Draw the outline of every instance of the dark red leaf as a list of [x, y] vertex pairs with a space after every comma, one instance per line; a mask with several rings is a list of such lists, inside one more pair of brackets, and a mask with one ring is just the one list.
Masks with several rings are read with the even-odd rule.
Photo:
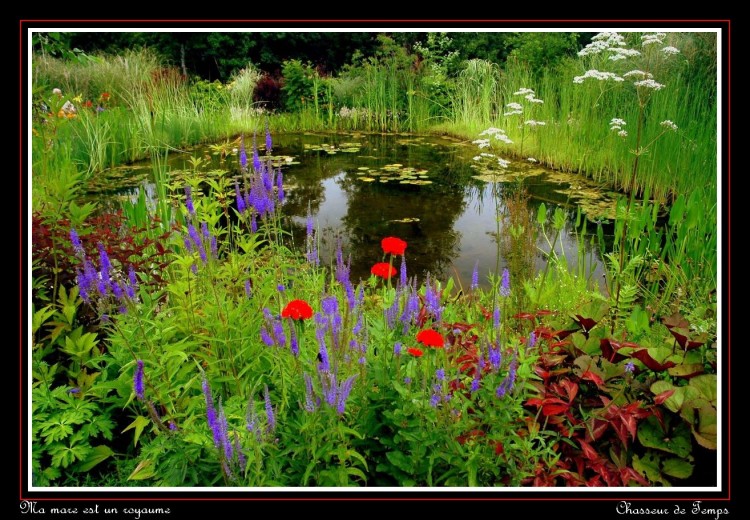
[[588, 370], [581, 375], [581, 379], [591, 381], [596, 384], [597, 387], [601, 389], [604, 384], [604, 382], [601, 377]]
[[583, 440], [579, 440], [579, 443], [583, 452], [585, 458], [592, 460], [596, 460], [599, 458], [599, 454], [590, 446], [590, 444]]
[[576, 313], [575, 317], [578, 324], [587, 332], [591, 330], [598, 322], [590, 318], [586, 318]]
[[615, 363], [622, 360], [626, 357], [616, 352], [625, 345], [623, 345], [613, 340], [608, 338], [600, 339], [600, 347], [602, 351], [602, 355], [610, 362]]
[[632, 352], [630, 356], [639, 360], [645, 364], [649, 369], [656, 371], [664, 371], [676, 365], [673, 361], [668, 361], [662, 364], [653, 359], [649, 353], [647, 348], [643, 348], [643, 349]]
[[585, 438], [588, 441], [597, 440], [602, 437], [609, 427], [609, 422], [604, 420], [598, 419], [593, 419], [593, 426], [591, 425], [586, 429], [586, 433]]
[[520, 319], [526, 319], [531, 321], [534, 326], [536, 325], [536, 319], [534, 314], [521, 312], [513, 316], [513, 318]]
[[546, 398], [542, 407], [542, 412], [544, 416], [548, 416], [560, 414], [565, 412], [569, 409], [570, 405], [562, 400], [555, 398]]

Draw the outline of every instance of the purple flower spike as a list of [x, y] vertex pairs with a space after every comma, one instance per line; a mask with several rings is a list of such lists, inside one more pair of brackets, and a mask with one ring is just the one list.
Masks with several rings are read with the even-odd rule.
[[277, 173], [276, 181], [277, 191], [277, 195], [279, 203], [284, 202], [285, 195], [283, 185], [283, 175], [280, 168]]
[[244, 135], [242, 135], [241, 140], [239, 158], [241, 168], [243, 171], [247, 170], [248, 159], [244, 142]]
[[144, 384], [144, 363], [142, 360], [138, 360], [136, 370], [134, 376], [134, 390], [138, 399], [143, 400], [144, 398], [144, 393], [145, 389]]
[[83, 256], [85, 253], [79, 237], [75, 229], [71, 227], [70, 234], [70, 238], [74, 249], [77, 255]]
[[238, 184], [235, 182], [235, 194], [238, 212], [242, 214], [246, 211], [246, 207], [244, 197], [241, 192]]
[[275, 431], [276, 425], [276, 420], [269, 393], [267, 384], [264, 389], [265, 408], [267, 419], [267, 432], [271, 432]]
[[217, 415], [208, 381], [205, 375], [202, 383], [202, 387], [206, 403], [207, 421], [210, 429], [212, 430], [214, 443], [217, 448], [221, 445], [220, 429], [217, 417]]
[[266, 134], [265, 138], [266, 142], [266, 154], [270, 154], [272, 150], [272, 139], [270, 131], [270, 127], [267, 119], [266, 124]]
[[190, 215], [195, 215], [195, 209], [193, 204], [192, 195], [192, 190], [190, 186], [186, 186], [185, 188], [186, 200], [186, 208], [187, 208]]
[[502, 276], [502, 281], [500, 291], [501, 296], [506, 297], [510, 296], [510, 283], [509, 272], [507, 268], [504, 268]]
[[478, 268], [478, 260], [477, 260], [474, 267], [472, 274], [472, 279], [470, 289], [473, 291], [479, 288], [479, 281], [478, 279], [479, 277]]

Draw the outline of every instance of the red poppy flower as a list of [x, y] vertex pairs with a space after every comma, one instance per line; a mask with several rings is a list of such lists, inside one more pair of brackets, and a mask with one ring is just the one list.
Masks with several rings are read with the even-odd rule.
[[376, 276], [386, 279], [388, 279], [397, 274], [397, 270], [392, 266], [390, 264], [381, 262], [382, 263], [376, 263], [371, 269], [371, 273]]
[[381, 240], [381, 244], [383, 251], [387, 254], [399, 255], [403, 255], [407, 246], [406, 242], [398, 238], [394, 237], [387, 237]]
[[307, 302], [303, 300], [292, 300], [286, 305], [281, 314], [282, 318], [290, 318], [296, 320], [302, 320], [311, 318], [313, 314], [313, 310]]
[[416, 337], [417, 341], [424, 344], [426, 346], [439, 348], [443, 347], [445, 342], [443, 336], [438, 332], [432, 329], [426, 329], [419, 332]]
[[421, 349], [412, 347], [407, 349], [407, 352], [415, 357], [420, 357], [423, 355], [423, 351]]

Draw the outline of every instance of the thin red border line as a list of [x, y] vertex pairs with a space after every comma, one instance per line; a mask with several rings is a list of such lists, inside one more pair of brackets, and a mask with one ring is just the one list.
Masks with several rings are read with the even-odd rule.
[[223, 23], [255, 23], [259, 22], [268, 23], [351, 23], [355, 22], [396, 23], [433, 23], [437, 22], [452, 23], [485, 23], [508, 22], [557, 23], [609, 23], [613, 22], [628, 23], [636, 22], [643, 23], [652, 23], [656, 22], [665, 23], [699, 22], [704, 23], [724, 22], [729, 23], [729, 19], [640, 19], [621, 19], [615, 20], [601, 19], [579, 19], [561, 20], [543, 19], [539, 20], [525, 19], [463, 19], [459, 20], [439, 19], [314, 19], [307, 20], [301, 19], [282, 20], [278, 19], [213, 19], [209, 20], [201, 19], [94, 19], [87, 20], [72, 19], [30, 19], [20, 20], [21, 24], [30, 22], [81, 23], [120, 22], [128, 23], [133, 22], [145, 23], [160, 22], [172, 23], [177, 22]]
[[731, 111], [731, 69], [729, 65], [731, 61], [731, 22], [727, 22], [727, 54], [726, 58], [727, 70], [727, 98], [726, 103], [727, 133], [726, 137], [727, 151], [726, 157], [727, 163], [726, 167], [727, 175], [727, 234], [725, 238], [727, 242], [727, 281], [725, 285], [727, 292], [727, 335], [726, 339], [727, 349], [727, 408], [725, 412], [727, 416], [727, 476], [727, 497], [731, 497], [731, 415], [729, 411], [731, 407], [731, 365], [730, 361], [731, 353], [731, 282], [731, 206]]
[[[517, 20], [273, 20], [248, 20], [252, 22], [282, 22], [286, 23], [309, 22], [313, 23], [326, 22], [400, 22], [483, 22], [487, 23], [515, 21], [540, 23], [549, 22], [563, 23], [574, 22], [627, 22], [660, 23], [678, 22], [727, 23], [727, 57], [725, 61], [727, 71], [727, 98], [726, 102], [727, 132], [727, 193], [730, 194], [731, 178], [731, 69], [729, 65], [731, 60], [731, 19], [701, 20], [524, 20]], [[193, 21], [209, 23], [218, 22], [245, 22], [245, 20], [51, 20], [19, 20], [19, 55], [23, 50], [24, 23], [33, 22], [80, 22], [96, 23], [104, 21], [121, 22], [182, 22]], [[727, 391], [727, 498], [702, 498], [708, 501], [731, 501], [731, 460], [729, 456], [731, 448], [731, 392]], [[19, 425], [22, 421], [23, 402], [22, 365], [21, 358], [23, 347], [23, 315], [19, 312]], [[727, 199], [727, 282], [731, 279], [731, 198], [728, 194]], [[23, 61], [22, 56], [19, 62], [19, 137], [21, 133], [23, 113], [22, 103], [23, 81]], [[22, 216], [23, 189], [19, 189], [19, 253], [21, 268], [23, 258], [22, 251], [23, 241]], [[617, 500], [619, 497], [598, 498], [594, 497], [568, 498], [536, 497], [540, 500]], [[277, 500], [274, 498], [188, 498], [172, 499], [175, 500]], [[731, 331], [731, 284], [727, 283], [727, 329]], [[19, 188], [23, 180], [23, 163], [22, 158], [23, 140], [19, 138]], [[528, 500], [527, 498], [499, 497], [471, 497], [464, 500]], [[362, 500], [367, 498], [288, 498], [285, 500]], [[385, 500], [461, 500], [462, 498], [387, 498]], [[19, 470], [23, 465], [23, 457], [22, 453], [23, 439], [19, 434]], [[730, 334], [727, 334], [727, 367], [730, 366], [731, 353], [730, 344]], [[89, 500], [88, 498], [40, 498], [35, 500]], [[673, 498], [662, 497], [643, 499], [651, 501], [676, 500]], [[727, 387], [731, 391], [731, 372], [727, 370]], [[22, 294], [23, 278], [19, 275], [19, 294]], [[19, 496], [23, 495], [23, 484], [19, 478]], [[171, 500], [167, 498], [144, 498], [138, 500]], [[118, 500], [118, 498], [91, 498], [90, 500]]]
[[[461, 500], [474, 501], [523, 501], [527, 502], [533, 499], [518, 497], [434, 497], [393, 497], [389, 496], [381, 497], [372, 496], [362, 497], [288, 497], [279, 492], [279, 497], [188, 497], [184, 498], [172, 497], [154, 498], [150, 497], [118, 498], [59, 498], [55, 497], [31, 498], [21, 499], [26, 501], [41, 502], [47, 501], [60, 502], [72, 501], [121, 502], [127, 500], [170, 502], [185, 501], [235, 501], [334, 501], [388, 500], [399, 501], [457, 501]], [[628, 500], [634, 502], [683, 502], [693, 500], [698, 500], [708, 502], [728, 502], [730, 498], [720, 497], [716, 498], [710, 497], [676, 497], [659, 499], [624, 497], [599, 497], [584, 497], [576, 498], [562, 497], [534, 498], [533, 501], [593, 501], [608, 502]]]
[[[19, 296], [23, 302], [23, 274], [24, 270], [23, 255], [24, 240], [23, 225], [24, 220], [23, 203], [24, 170], [23, 163], [23, 146], [24, 140], [22, 135], [24, 107], [23, 98], [23, 39], [24, 34], [23, 27], [20, 27], [19, 34], [19, 63], [19, 250]], [[23, 341], [24, 335], [23, 312], [19, 308], [19, 422], [19, 475], [23, 475], [23, 424], [23, 397], [24, 393], [23, 376]], [[23, 481], [19, 477], [19, 497], [23, 494]]]

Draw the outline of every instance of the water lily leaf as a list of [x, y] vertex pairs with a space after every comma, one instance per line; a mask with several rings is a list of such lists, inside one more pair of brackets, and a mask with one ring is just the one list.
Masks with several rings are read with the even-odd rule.
[[359, 177], [359, 181], [360, 180], [364, 182], [374, 182], [375, 180], [374, 178], [370, 177]]

